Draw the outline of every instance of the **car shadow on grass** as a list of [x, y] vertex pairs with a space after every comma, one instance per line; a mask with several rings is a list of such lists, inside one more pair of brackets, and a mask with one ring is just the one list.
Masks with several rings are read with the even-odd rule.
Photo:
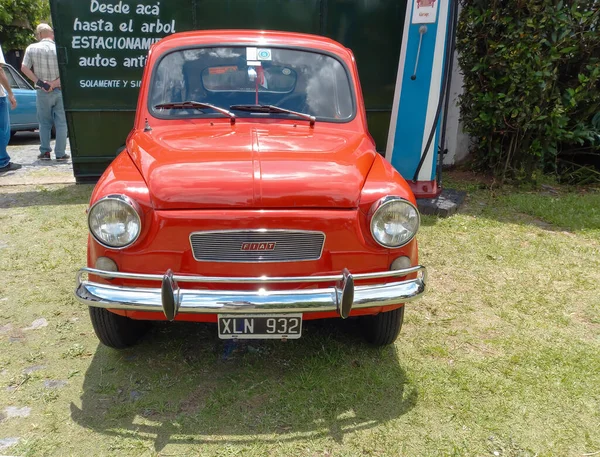
[[326, 437], [341, 443], [346, 434], [378, 426], [401, 416], [413, 408], [417, 401], [417, 393], [400, 364], [394, 347], [374, 348], [364, 343], [359, 334], [357, 320], [342, 321], [306, 321], [302, 339], [291, 341], [222, 341], [217, 339], [215, 326], [210, 324], [157, 324], [142, 344], [124, 351], [116, 351], [99, 345], [84, 379], [81, 407], [71, 403], [71, 417], [78, 425], [115, 438], [152, 441], [157, 452], [169, 444], [233, 444], [311, 440]]
[[67, 185], [38, 186], [33, 190], [0, 193], [0, 208], [9, 208], [39, 206], [72, 205], [75, 204], [85, 204], [89, 202], [91, 194], [93, 190], [93, 185], [82, 185], [71, 184]]

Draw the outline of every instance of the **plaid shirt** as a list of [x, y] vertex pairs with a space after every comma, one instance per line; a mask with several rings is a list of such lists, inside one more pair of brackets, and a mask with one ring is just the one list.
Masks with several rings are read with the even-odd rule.
[[34, 71], [35, 75], [40, 79], [44, 81], [53, 81], [59, 78], [59, 74], [58, 63], [56, 53], [56, 47], [54, 41], [49, 38], [44, 38], [40, 42], [29, 45], [26, 50], [23, 60], [23, 64]]

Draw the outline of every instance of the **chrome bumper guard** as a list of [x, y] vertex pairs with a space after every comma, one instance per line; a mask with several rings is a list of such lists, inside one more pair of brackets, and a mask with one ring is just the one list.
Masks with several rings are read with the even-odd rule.
[[[400, 270], [352, 275], [346, 268], [339, 275], [292, 277], [215, 277], [174, 275], [170, 269], [163, 275], [125, 273], [83, 268], [77, 274], [76, 298], [83, 304], [95, 307], [136, 311], [162, 311], [168, 320], [173, 320], [178, 313], [222, 313], [233, 314], [321, 312], [336, 311], [343, 318], [348, 317], [352, 309], [376, 307], [408, 302], [421, 296], [425, 289], [427, 274], [425, 267], [421, 265]], [[161, 287], [153, 288], [117, 286], [82, 280], [82, 274], [91, 274], [108, 279], [117, 278], [161, 282]], [[259, 290], [251, 291], [192, 289], [181, 289], [178, 283], [241, 284], [256, 284]], [[335, 281], [336, 285], [327, 288], [283, 290], [269, 291], [264, 288], [270, 284], [293, 283], [318, 283]], [[392, 280], [383, 284], [354, 286], [354, 282], [375, 279]], [[413, 273], [419, 273], [417, 278], [399, 281], [393, 280]]]

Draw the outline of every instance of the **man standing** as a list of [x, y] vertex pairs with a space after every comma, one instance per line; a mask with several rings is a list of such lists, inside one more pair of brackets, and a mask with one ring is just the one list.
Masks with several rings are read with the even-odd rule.
[[[7, 78], [2, 67], [0, 66], [0, 173], [21, 168], [21, 165], [10, 162], [10, 157], [7, 151], [7, 145], [10, 139], [9, 102], [12, 109], [16, 109], [17, 103]], [[3, 53], [0, 47], [0, 64], [5, 64]]]
[[40, 135], [40, 154], [37, 159], [50, 160], [50, 154], [51, 150], [50, 141], [52, 125], [54, 124], [56, 129], [55, 156], [57, 161], [65, 161], [71, 157], [65, 153], [67, 134], [67, 127], [61, 90], [53, 29], [47, 24], [42, 23], [36, 27], [36, 38], [40, 41], [27, 47], [25, 53], [21, 70], [27, 77], [33, 81], [37, 90], [37, 113]]

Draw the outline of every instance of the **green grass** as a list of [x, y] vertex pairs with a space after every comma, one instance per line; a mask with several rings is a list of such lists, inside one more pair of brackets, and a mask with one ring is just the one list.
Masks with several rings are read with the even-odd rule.
[[[85, 210], [91, 186], [14, 187], [0, 189], [0, 379], [0, 417], [6, 406], [31, 407], [31, 416], [0, 421], [0, 438], [21, 437], [20, 443], [0, 453], [24, 456], [391, 456], [575, 456], [600, 451], [600, 192], [530, 192], [488, 188], [473, 182], [456, 181], [449, 184], [470, 191], [461, 213], [447, 219], [424, 217], [419, 237], [422, 263], [429, 267], [430, 284], [425, 299], [408, 305], [402, 335], [394, 347], [372, 349], [361, 341], [355, 322], [307, 322], [301, 341], [228, 344], [218, 340], [212, 325], [157, 325], [139, 346], [120, 352], [98, 345], [85, 309], [72, 298], [75, 271], [85, 262], [86, 236]], [[48, 326], [35, 330], [23, 331], [37, 318], [46, 318]], [[61, 388], [45, 388], [46, 380], [67, 381]]]

